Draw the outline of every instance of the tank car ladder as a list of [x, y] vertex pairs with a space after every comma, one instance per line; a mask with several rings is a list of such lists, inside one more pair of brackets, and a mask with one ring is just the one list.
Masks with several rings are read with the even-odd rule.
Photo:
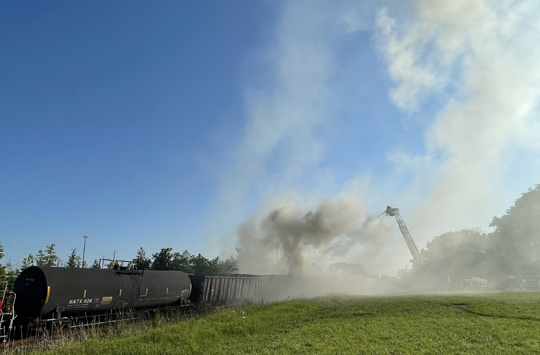
[[[16, 295], [12, 292], [8, 292], [8, 281], [4, 281], [0, 283], [3, 287], [1, 300], [0, 301], [0, 340], [3, 342], [9, 341], [9, 337], [13, 328], [13, 322], [16, 316], [13, 312], [4, 312], [4, 308], [6, 304], [6, 299], [8, 294], [13, 296], [12, 300], [11, 309], [13, 309], [15, 304], [16, 299]], [[7, 330], [6, 325], [8, 325]]]

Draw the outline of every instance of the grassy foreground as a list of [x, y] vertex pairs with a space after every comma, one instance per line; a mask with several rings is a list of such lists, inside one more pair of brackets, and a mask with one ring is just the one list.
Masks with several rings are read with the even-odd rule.
[[99, 336], [83, 341], [70, 341], [58, 348], [47, 351], [46, 354], [320, 354], [439, 354], [456, 353], [469, 354], [520, 353], [525, 354], [540, 353], [540, 292], [487, 292], [477, 293], [402, 295], [398, 296], [304, 300], [226, 310], [219, 313], [166, 326], [154, 327], [130, 334]]

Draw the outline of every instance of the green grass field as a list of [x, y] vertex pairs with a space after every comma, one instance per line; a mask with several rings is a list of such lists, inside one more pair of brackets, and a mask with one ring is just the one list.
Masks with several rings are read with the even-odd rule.
[[498, 354], [520, 353], [525, 354], [540, 353], [540, 292], [486, 292], [479, 293], [418, 294], [381, 297], [333, 298], [295, 301], [225, 310], [211, 315], [190, 319], [171, 324], [150, 326], [97, 333], [87, 337], [84, 341], [67, 341], [61, 346], [56, 345], [46, 354], [328, 354]]

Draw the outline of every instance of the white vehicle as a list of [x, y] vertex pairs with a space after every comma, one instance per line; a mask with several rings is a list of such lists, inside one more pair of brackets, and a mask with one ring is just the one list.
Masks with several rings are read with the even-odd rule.
[[461, 281], [461, 285], [463, 289], [482, 289], [486, 287], [487, 285], [487, 280], [480, 277], [473, 277], [469, 279], [462, 279]]

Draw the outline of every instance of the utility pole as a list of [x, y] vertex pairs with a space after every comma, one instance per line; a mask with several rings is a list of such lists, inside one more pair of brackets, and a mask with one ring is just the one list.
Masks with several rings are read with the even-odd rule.
[[85, 253], [86, 243], [86, 239], [88, 238], [87, 236], [83, 236], [84, 240], [83, 254], [82, 261], [82, 267], [85, 267]]

